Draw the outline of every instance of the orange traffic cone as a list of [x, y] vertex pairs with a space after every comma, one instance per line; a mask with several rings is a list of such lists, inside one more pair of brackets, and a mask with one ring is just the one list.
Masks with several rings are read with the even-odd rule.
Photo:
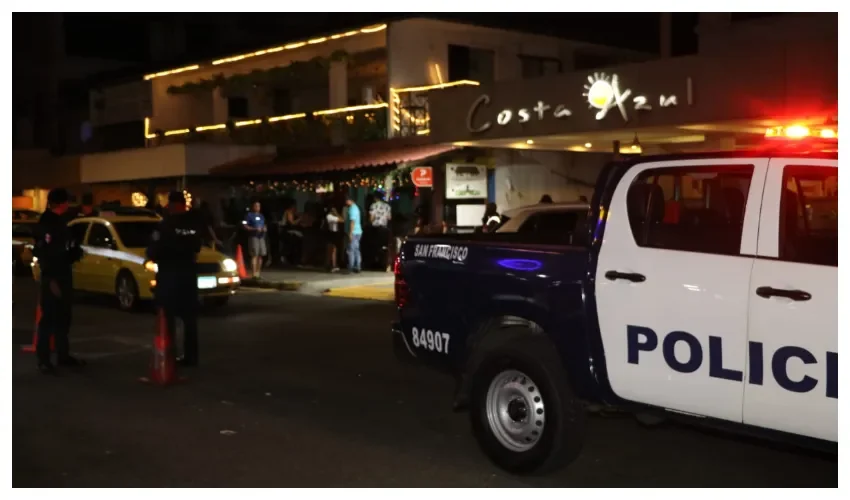
[[237, 245], [236, 249], [235, 260], [236, 260], [238, 273], [240, 280], [245, 280], [249, 278], [244, 262], [244, 258], [241, 245]]
[[157, 331], [153, 344], [153, 356], [151, 366], [150, 381], [158, 385], [164, 386], [176, 382], [176, 362], [172, 348], [172, 340], [168, 331], [168, 323], [164, 312], [161, 308], [158, 314]]
[[[36, 352], [37, 348], [38, 338], [38, 332], [39, 324], [41, 320], [42, 316], [42, 311], [40, 299], [40, 293], [39, 295], [35, 315], [35, 323], [34, 330], [33, 341], [31, 346], [23, 346], [21, 351], [30, 353], [32, 352]], [[52, 335], [50, 338], [50, 348], [51, 352], [55, 352], [55, 339]]]

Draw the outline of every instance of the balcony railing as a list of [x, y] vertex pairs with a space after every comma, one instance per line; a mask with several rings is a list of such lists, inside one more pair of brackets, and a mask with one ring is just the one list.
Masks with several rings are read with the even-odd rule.
[[145, 137], [147, 146], [191, 142], [212, 142], [216, 143], [272, 145], [301, 148], [318, 147], [387, 139], [387, 118], [388, 104], [378, 103], [279, 116], [240, 120], [233, 120], [223, 123], [197, 126], [190, 128], [171, 130], [151, 130], [150, 121], [146, 119]]
[[391, 89], [390, 94], [392, 105], [392, 112], [393, 136], [427, 135], [430, 131], [430, 115], [428, 95], [432, 91], [461, 86], [478, 86], [479, 82], [468, 80], [457, 81], [425, 86]]

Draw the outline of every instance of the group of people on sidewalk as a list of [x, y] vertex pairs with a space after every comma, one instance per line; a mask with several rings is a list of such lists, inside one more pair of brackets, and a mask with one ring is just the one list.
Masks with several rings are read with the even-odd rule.
[[[391, 230], [392, 210], [389, 204], [383, 200], [382, 193], [377, 192], [368, 210], [368, 246], [363, 249], [364, 231], [364, 220], [360, 208], [351, 196], [346, 196], [342, 214], [331, 201], [326, 202], [321, 217], [308, 213], [298, 214], [293, 203], [285, 210], [277, 228], [268, 224], [260, 201], [254, 201], [241, 224], [247, 234], [247, 252], [251, 260], [252, 277], [260, 277], [263, 264], [270, 265], [270, 246], [276, 242], [281, 262], [299, 266], [308, 262], [312, 256], [304, 250], [321, 250], [324, 267], [331, 272], [339, 272], [344, 254], [347, 271], [360, 274], [364, 263], [364, 252], [371, 264], [377, 263], [388, 270], [402, 238]], [[269, 231], [270, 225], [276, 234], [272, 236]]]

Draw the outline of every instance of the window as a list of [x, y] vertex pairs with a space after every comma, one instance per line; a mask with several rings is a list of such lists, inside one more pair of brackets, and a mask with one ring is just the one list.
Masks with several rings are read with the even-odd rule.
[[558, 74], [562, 71], [561, 60], [550, 58], [520, 55], [522, 70], [522, 78], [534, 78]]
[[488, 83], [494, 81], [495, 69], [495, 52], [491, 50], [477, 49], [459, 45], [449, 45], [448, 56], [449, 81], [454, 81], [467, 79], [478, 81], [482, 83]]
[[576, 211], [555, 211], [547, 210], [529, 216], [516, 231], [523, 235], [523, 239], [531, 242], [543, 244], [564, 245], [572, 244], [573, 235], [576, 229], [577, 224], [583, 214]]
[[780, 260], [838, 267], [838, 188], [837, 169], [832, 167], [786, 166], [783, 175], [783, 190], [780, 206], [781, 213], [779, 256]]
[[628, 212], [631, 229], [638, 246], [682, 251], [729, 255], [737, 255], [740, 250], [745, 210], [754, 167], [750, 165], [651, 169], [641, 173], [629, 189], [627, 197]]
[[128, 248], [146, 248], [150, 242], [151, 235], [158, 225], [158, 222], [121, 222], [113, 225], [114, 228], [124, 246]]
[[88, 244], [91, 246], [101, 248], [114, 248], [115, 246], [112, 236], [108, 228], [102, 224], [98, 223], [93, 223], [88, 240]]
[[85, 235], [90, 223], [78, 223], [70, 226], [70, 231], [73, 239], [77, 242], [81, 243], [85, 241]]
[[232, 118], [248, 118], [248, 100], [243, 97], [228, 97], [228, 116]]

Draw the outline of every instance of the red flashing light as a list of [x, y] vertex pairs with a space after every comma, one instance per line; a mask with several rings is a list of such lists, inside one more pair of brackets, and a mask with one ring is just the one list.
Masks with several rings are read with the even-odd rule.
[[401, 268], [400, 256], [396, 256], [393, 264], [394, 280], [394, 291], [395, 301], [398, 308], [404, 307], [408, 300], [409, 290], [407, 285], [402, 275]]
[[791, 139], [796, 140], [815, 137], [819, 137], [823, 139], [837, 139], [838, 134], [836, 128], [826, 127], [812, 127], [802, 124], [793, 124], [788, 126], [780, 126], [768, 128], [765, 133], [765, 138], [776, 139]]

